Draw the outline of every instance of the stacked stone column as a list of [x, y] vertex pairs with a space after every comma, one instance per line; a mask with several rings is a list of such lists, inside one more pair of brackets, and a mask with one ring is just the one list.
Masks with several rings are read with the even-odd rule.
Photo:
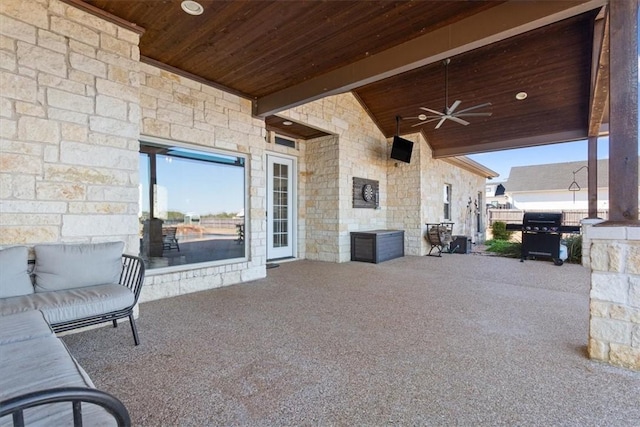
[[590, 227], [585, 230], [588, 236], [591, 274], [589, 353], [591, 358], [631, 369], [640, 370], [640, 227]]

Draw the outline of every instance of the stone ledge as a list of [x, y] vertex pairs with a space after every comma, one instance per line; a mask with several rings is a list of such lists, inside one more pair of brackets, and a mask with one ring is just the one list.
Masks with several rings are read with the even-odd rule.
[[623, 227], [619, 226], [609, 227], [592, 226], [584, 230], [588, 238], [594, 240], [627, 240], [627, 230], [634, 227]]

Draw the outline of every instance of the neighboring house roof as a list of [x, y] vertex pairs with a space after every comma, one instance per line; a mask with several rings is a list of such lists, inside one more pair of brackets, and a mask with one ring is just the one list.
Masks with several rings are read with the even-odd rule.
[[[574, 172], [584, 166], [587, 166], [587, 161], [572, 162], [536, 165], [512, 167], [510, 171], [509, 178], [505, 184], [507, 193], [535, 191], [568, 190], [574, 180]], [[608, 187], [609, 170], [609, 159], [602, 159], [597, 161], [598, 187], [603, 188]], [[581, 189], [587, 189], [587, 176], [588, 170], [585, 168], [575, 174], [575, 181]]]

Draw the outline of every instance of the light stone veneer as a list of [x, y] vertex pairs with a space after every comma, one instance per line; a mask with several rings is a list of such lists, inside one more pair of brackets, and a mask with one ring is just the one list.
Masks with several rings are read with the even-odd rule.
[[2, 226], [0, 245], [58, 242], [96, 242], [110, 240], [124, 240], [128, 251], [137, 251], [138, 241], [137, 209], [138, 203], [139, 70], [138, 34], [102, 20], [56, 0], [27, 1], [7, 0], [0, 2], [0, 127], [0, 222]]
[[[443, 187], [445, 183], [453, 185], [452, 218], [455, 234], [475, 235], [475, 228], [468, 229], [464, 226], [470, 218], [467, 207], [469, 198], [476, 201], [479, 191], [484, 194], [485, 178], [454, 166], [442, 160], [434, 159], [430, 148], [421, 134], [403, 135], [415, 142], [411, 164], [389, 160], [391, 145], [351, 93], [325, 98], [281, 113], [281, 115], [326, 131], [334, 135], [306, 142], [305, 161], [307, 166], [306, 181], [306, 255], [308, 259], [336, 262], [350, 261], [350, 232], [377, 229], [397, 229], [405, 231], [405, 255], [426, 255], [430, 247], [425, 240], [426, 222], [443, 222]], [[366, 178], [380, 181], [379, 209], [352, 209], [352, 177]]]
[[145, 301], [199, 291], [257, 279], [265, 276], [266, 253], [265, 188], [266, 173], [265, 164], [266, 133], [263, 120], [252, 118], [250, 101], [146, 64], [140, 64], [141, 139], [161, 138], [169, 143], [186, 143], [206, 149], [219, 149], [247, 156], [250, 182], [247, 216], [248, 225], [246, 242], [249, 248], [249, 260], [238, 263], [218, 263], [213, 266], [186, 265], [183, 271], [167, 273], [160, 270], [150, 270], [140, 300]]
[[589, 247], [591, 275], [589, 354], [591, 358], [607, 362], [611, 364], [640, 371], [640, 227], [619, 227], [593, 226], [585, 228]]
[[[249, 260], [205, 267], [187, 266], [185, 271], [150, 272], [143, 287], [142, 301], [253, 280], [265, 276], [266, 244], [265, 204], [266, 190], [265, 154], [271, 152], [297, 157], [298, 257], [343, 263], [351, 258], [349, 232], [380, 228], [404, 229], [406, 254], [421, 255], [427, 252], [424, 222], [442, 222], [442, 186], [452, 184], [454, 234], [471, 234], [462, 227], [468, 217], [466, 203], [484, 189], [484, 178], [434, 159], [421, 134], [406, 136], [416, 142], [411, 165], [388, 160], [390, 145], [351, 94], [332, 96], [279, 114], [328, 132], [330, 136], [302, 142], [296, 150], [267, 143], [263, 120], [252, 118], [250, 101], [139, 62], [138, 34], [91, 15], [58, 0], [2, 0], [0, 10], [0, 245], [125, 240], [127, 252], [138, 253], [138, 166], [140, 134], [247, 154], [249, 171]], [[592, 272], [591, 311], [589, 351], [592, 358], [640, 370], [640, 227], [588, 227], [586, 239]], [[380, 210], [351, 208], [352, 177], [374, 179], [380, 182]]]
[[[280, 113], [280, 115], [325, 131], [332, 135], [304, 142], [305, 150], [304, 156], [306, 193], [301, 201], [306, 209], [305, 224], [305, 251], [307, 259], [335, 262], [345, 262], [350, 260], [350, 232], [354, 231], [386, 228], [386, 193], [387, 141], [352, 94], [348, 93], [324, 98]], [[379, 181], [381, 209], [352, 209], [352, 188], [353, 176]]]
[[[485, 177], [456, 167], [445, 161], [433, 158], [433, 152], [421, 133], [404, 137], [414, 141], [414, 150], [411, 163], [392, 162], [389, 167], [389, 193], [397, 195], [390, 203], [389, 223], [396, 228], [404, 228], [407, 241], [405, 252], [410, 255], [427, 255], [431, 247], [425, 237], [427, 230], [426, 223], [453, 222], [453, 234], [474, 237], [480, 232], [476, 226], [473, 201], [478, 200], [478, 192], [484, 194]], [[450, 184], [452, 189], [451, 202], [451, 219], [444, 218], [444, 184]]]
[[[350, 232], [386, 228], [404, 229], [406, 254], [426, 254], [423, 222], [441, 219], [443, 183], [452, 183], [455, 197], [467, 197], [467, 185], [483, 190], [484, 180], [432, 158], [426, 142], [416, 133], [416, 149], [411, 166], [389, 161], [390, 144], [351, 93], [332, 96], [280, 113], [285, 117], [325, 131], [331, 136], [299, 142], [295, 149], [269, 144], [263, 120], [252, 117], [250, 101], [140, 62], [137, 34], [56, 0], [0, 1], [0, 166], [1, 223], [0, 245], [125, 240], [127, 253], [138, 252], [138, 185], [139, 139], [151, 138], [244, 154], [248, 159], [248, 259], [244, 261], [148, 272], [141, 301], [253, 280], [266, 275], [266, 154], [271, 153], [297, 158], [297, 199], [296, 257], [343, 263], [350, 260]], [[352, 209], [352, 183], [355, 176], [380, 181], [380, 209]], [[454, 222], [461, 224], [460, 210], [453, 206]]]
[[33, 244], [51, 242], [97, 242], [109, 240], [124, 240], [127, 253], [137, 253], [139, 248], [138, 199], [139, 138], [141, 134], [247, 154], [250, 171], [249, 260], [232, 264], [195, 268], [187, 266], [185, 271], [165, 273], [149, 271], [141, 297], [143, 301], [256, 279], [265, 275], [264, 170], [265, 131], [263, 121], [251, 118], [251, 102], [140, 63], [137, 34], [79, 10], [57, 0], [29, 1], [8, 0], [0, 2], [0, 195], [0, 245]]

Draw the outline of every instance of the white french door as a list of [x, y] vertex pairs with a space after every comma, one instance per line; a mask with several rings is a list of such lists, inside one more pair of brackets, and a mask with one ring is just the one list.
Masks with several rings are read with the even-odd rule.
[[280, 157], [272, 155], [267, 155], [267, 259], [274, 259], [290, 257], [294, 257], [294, 231], [295, 207], [293, 202], [295, 163], [293, 159]]

